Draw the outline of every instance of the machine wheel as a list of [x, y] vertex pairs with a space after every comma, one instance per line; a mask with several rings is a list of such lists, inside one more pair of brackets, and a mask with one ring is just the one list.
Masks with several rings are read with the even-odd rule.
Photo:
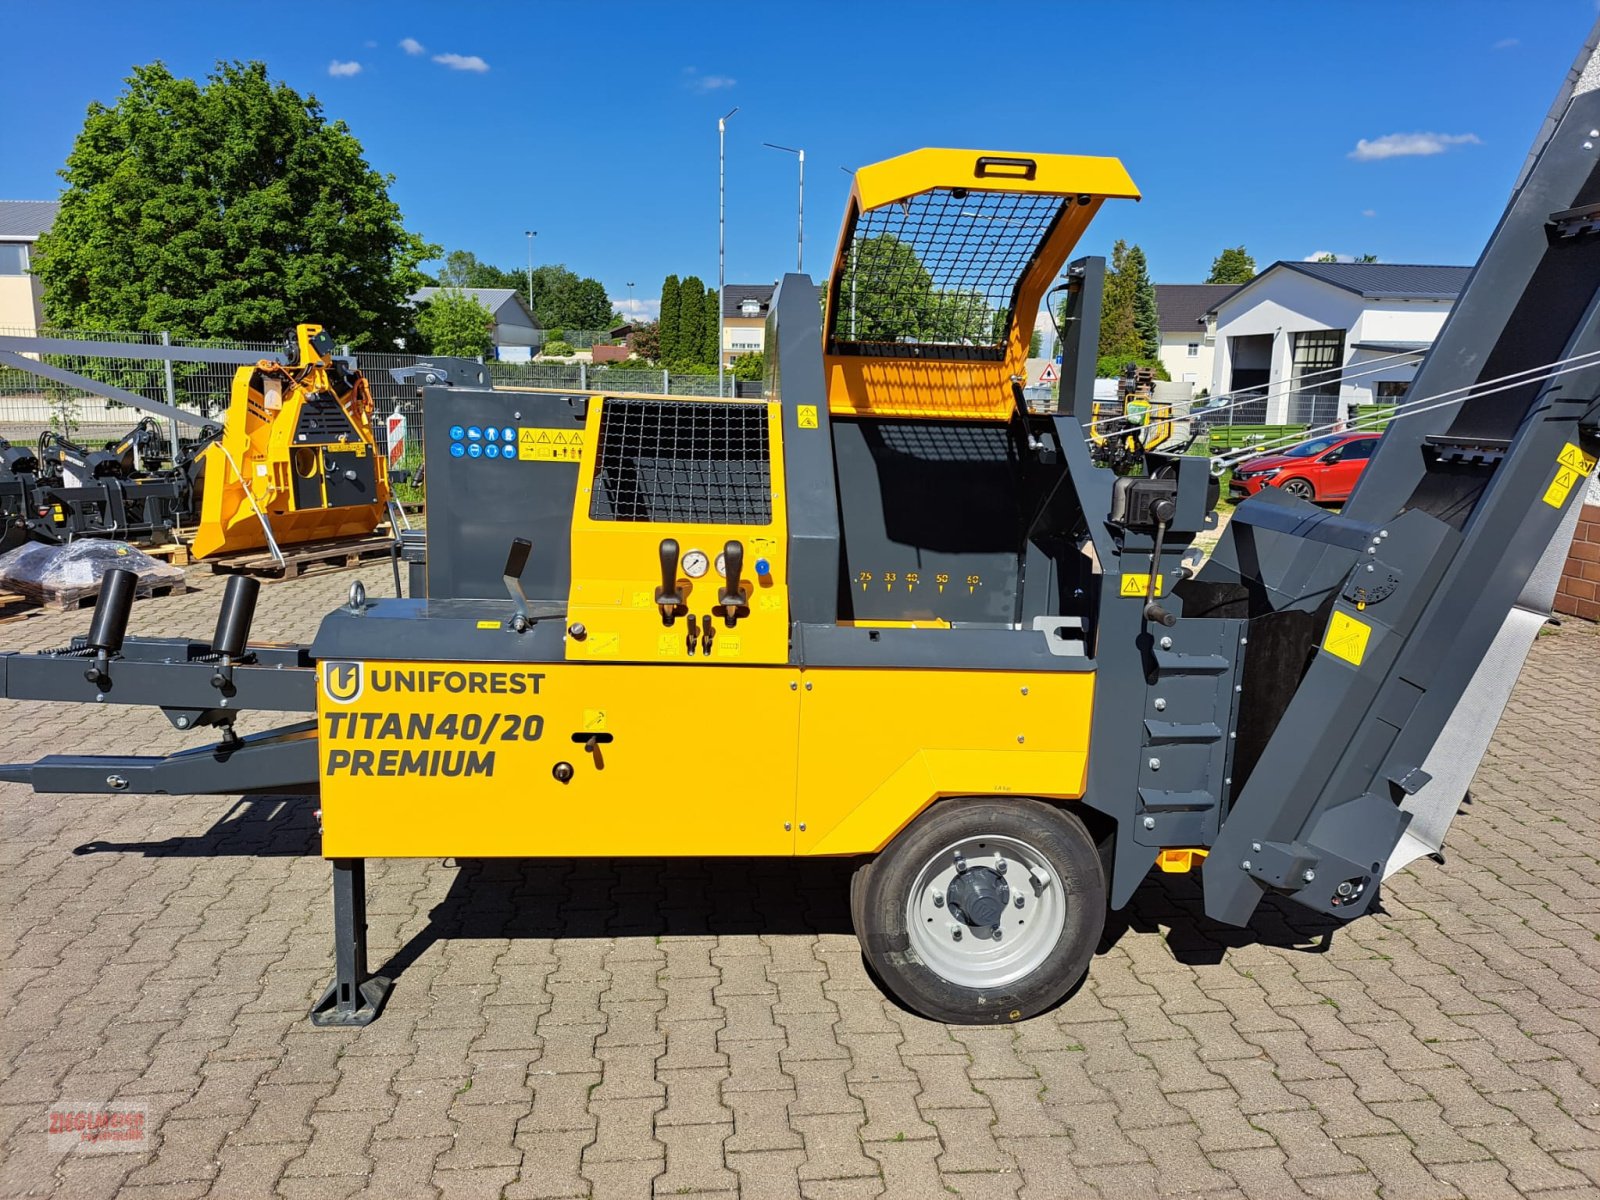
[[1314, 488], [1308, 480], [1301, 478], [1293, 478], [1279, 485], [1281, 490], [1296, 498], [1308, 501], [1314, 501], [1315, 497]]
[[1106, 886], [1098, 848], [1081, 822], [1071, 813], [1036, 800], [975, 798], [943, 801], [918, 816], [852, 884], [852, 913], [865, 957], [888, 990], [909, 1007], [930, 1018], [959, 1024], [1006, 1023], [1034, 1016], [1058, 1002], [1085, 974], [1106, 920]]

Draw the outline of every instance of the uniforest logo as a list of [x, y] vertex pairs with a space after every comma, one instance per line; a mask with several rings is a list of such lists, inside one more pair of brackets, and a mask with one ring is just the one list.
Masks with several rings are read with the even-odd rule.
[[340, 704], [351, 704], [362, 695], [364, 688], [364, 672], [362, 663], [331, 661], [324, 664], [324, 689], [330, 700]]

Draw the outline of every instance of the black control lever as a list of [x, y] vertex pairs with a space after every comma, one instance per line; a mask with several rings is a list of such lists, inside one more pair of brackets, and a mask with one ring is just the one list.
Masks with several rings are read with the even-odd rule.
[[724, 551], [725, 587], [719, 594], [718, 602], [728, 627], [733, 627], [740, 616], [747, 616], [749, 611], [740, 587], [744, 553], [744, 547], [740, 541], [731, 540], [726, 543]]
[[704, 656], [709, 656], [712, 652], [712, 646], [714, 635], [714, 626], [711, 614], [707, 613], [703, 616], [702, 633], [702, 652]]
[[663, 624], [669, 627], [673, 625], [676, 617], [685, 615], [687, 611], [682, 593], [678, 587], [677, 580], [680, 557], [679, 543], [674, 538], [663, 538], [659, 545], [661, 584], [655, 595], [655, 601], [661, 612]]
[[246, 647], [260, 588], [260, 580], [236, 573], [228, 578], [212, 642], [211, 652], [216, 664], [211, 680], [211, 686], [227, 694], [232, 694], [234, 664], [251, 657]]
[[1160, 576], [1160, 558], [1167, 525], [1176, 514], [1176, 505], [1170, 499], [1159, 499], [1152, 505], [1151, 514], [1157, 523], [1143, 615], [1145, 619], [1167, 627], [1176, 625], [1177, 616], [1165, 609], [1155, 598], [1155, 589]]
[[529, 625], [527, 597], [521, 583], [521, 578], [531, 553], [532, 543], [528, 538], [514, 538], [503, 571], [503, 583], [516, 605], [516, 609], [510, 623], [514, 632], [523, 633]]
[[137, 572], [120, 568], [114, 568], [105, 572], [92, 616], [86, 642], [94, 657], [93, 663], [85, 672], [85, 679], [103, 689], [109, 682], [109, 665], [111, 658], [120, 653], [138, 583]]

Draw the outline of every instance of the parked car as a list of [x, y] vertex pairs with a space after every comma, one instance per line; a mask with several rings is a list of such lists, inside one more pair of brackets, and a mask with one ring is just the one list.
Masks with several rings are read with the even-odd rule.
[[1230, 484], [1230, 497], [1236, 500], [1245, 498], [1268, 486], [1278, 487], [1298, 497], [1319, 502], [1335, 502], [1347, 499], [1382, 436], [1375, 433], [1339, 433], [1315, 438], [1281, 451], [1246, 460], [1234, 469]]

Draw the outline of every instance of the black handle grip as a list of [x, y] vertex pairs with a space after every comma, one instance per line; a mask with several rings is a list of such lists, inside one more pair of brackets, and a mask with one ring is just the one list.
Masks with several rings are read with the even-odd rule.
[[725, 588], [719, 597], [719, 604], [727, 611], [727, 615], [732, 616], [734, 610], [744, 606], [744, 598], [740, 588], [744, 555], [744, 547], [740, 541], [731, 540], [726, 543], [724, 551], [725, 581]]
[[977, 159], [974, 175], [979, 178], [997, 177], [1030, 180], [1035, 179], [1037, 172], [1037, 164], [1035, 160], [1028, 158], [996, 156], [982, 156]]
[[512, 541], [503, 572], [504, 577], [515, 579], [520, 579], [525, 569], [531, 553], [532, 545], [530, 539], [516, 538]]
[[663, 538], [659, 545], [661, 583], [655, 598], [656, 603], [665, 610], [669, 607], [674, 611], [682, 604], [682, 597], [677, 588], [677, 575], [680, 557], [679, 543], [674, 538]]
[[1171, 627], [1175, 625], [1178, 619], [1176, 615], [1166, 610], [1157, 602], [1152, 600], [1146, 603], [1143, 612], [1145, 619], [1159, 624], [1165, 627]]

